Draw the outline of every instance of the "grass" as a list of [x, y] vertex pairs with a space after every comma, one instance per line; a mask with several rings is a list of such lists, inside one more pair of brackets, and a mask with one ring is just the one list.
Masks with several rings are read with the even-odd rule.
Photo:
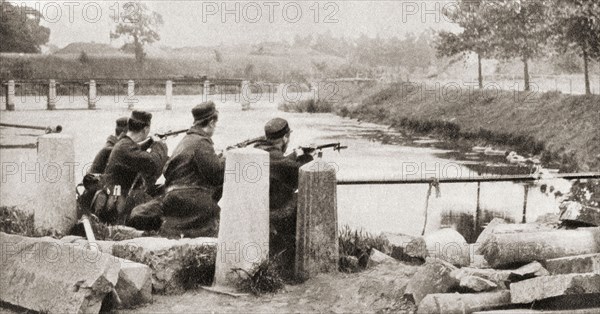
[[279, 270], [280, 266], [278, 262], [278, 255], [270, 259], [266, 259], [260, 263], [256, 264], [250, 272], [239, 268], [234, 270], [238, 275], [240, 279], [240, 288], [242, 291], [256, 295], [260, 295], [268, 293], [276, 293], [284, 287], [284, 281], [281, 276]]
[[[339, 267], [341, 272], [355, 272], [366, 268], [372, 249], [375, 249], [387, 254], [391, 253], [391, 245], [385, 237], [381, 236], [374, 236], [369, 233], [362, 230], [353, 230], [347, 225], [340, 230], [339, 239], [339, 248], [340, 262]], [[351, 256], [358, 260], [358, 268], [350, 262], [352, 260]]]
[[538, 155], [544, 164], [550, 167], [559, 167], [563, 171], [592, 171], [600, 169], [600, 135], [598, 128], [600, 117], [597, 113], [600, 107], [600, 95], [566, 95], [558, 92], [536, 93], [501, 91], [462, 90], [460, 95], [444, 96], [430, 86], [404, 83], [395, 83], [357, 90], [336, 106], [335, 111], [338, 115], [389, 125], [402, 130], [419, 134], [430, 134], [437, 135], [450, 139], [468, 142], [473, 145], [488, 145], [513, 150], [522, 155]]
[[21, 235], [26, 236], [34, 236], [35, 234], [33, 216], [22, 212], [16, 209], [16, 207], [10, 207], [2, 206], [0, 209], [0, 232], [4, 232], [4, 233]]
[[[183, 257], [182, 268], [177, 273], [175, 277], [177, 280], [185, 290], [194, 289], [200, 286], [208, 286], [212, 284], [215, 273], [215, 257], [210, 254], [204, 254], [200, 252], [190, 251], [192, 252]], [[213, 258], [213, 262], [209, 260]]]

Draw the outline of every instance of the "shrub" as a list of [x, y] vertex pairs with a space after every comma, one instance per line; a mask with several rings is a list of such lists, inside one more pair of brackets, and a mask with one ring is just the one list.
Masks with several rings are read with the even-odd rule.
[[289, 102], [281, 103], [278, 108], [279, 110], [287, 112], [294, 112], [301, 113], [305, 112], [310, 113], [328, 113], [333, 111], [333, 105], [329, 102], [321, 100], [308, 99], [296, 102]]

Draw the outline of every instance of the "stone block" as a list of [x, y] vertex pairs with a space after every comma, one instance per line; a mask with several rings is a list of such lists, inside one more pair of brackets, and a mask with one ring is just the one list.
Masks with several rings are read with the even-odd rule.
[[426, 262], [415, 274], [410, 280], [405, 290], [405, 296], [414, 299], [415, 304], [419, 304], [428, 294], [439, 293], [445, 293], [454, 288], [458, 288], [459, 281], [452, 276], [451, 275], [452, 271], [456, 270], [457, 268], [448, 263], [438, 259], [433, 259], [429, 258]]
[[470, 248], [463, 236], [454, 229], [447, 228], [441, 229], [417, 238], [410, 242], [406, 249], [406, 252], [409, 256], [421, 258], [432, 257], [444, 260], [456, 266], [468, 266], [470, 263], [470, 256], [469, 252]]
[[509, 270], [482, 269], [463, 267], [452, 272], [451, 276], [455, 278], [456, 280], [461, 281], [465, 278], [470, 276], [474, 276], [482, 278], [490, 281], [500, 287], [506, 287], [509, 281], [509, 278], [512, 272]]
[[125, 259], [129, 260], [149, 266], [152, 270], [152, 283], [154, 292], [167, 293], [175, 293], [183, 291], [186, 287], [186, 281], [190, 278], [182, 278], [184, 268], [188, 266], [189, 260], [196, 261], [198, 269], [214, 270], [217, 242], [216, 238], [202, 238], [173, 240], [163, 238], [146, 237], [116, 242], [113, 246], [113, 255]]
[[119, 258], [120, 268], [119, 277], [115, 288], [118, 295], [121, 300], [121, 308], [129, 308], [152, 301], [152, 270], [146, 265]]
[[517, 264], [525, 264], [534, 261], [540, 261], [563, 257], [596, 253], [600, 253], [600, 227], [595, 227], [591, 228], [579, 228], [571, 230], [544, 230], [532, 232], [494, 234], [487, 239], [480, 249], [489, 265], [496, 268], [501, 267], [505, 267]]
[[385, 262], [394, 261], [394, 258], [375, 249], [372, 249], [367, 266], [369, 268]]
[[509, 278], [512, 281], [518, 281], [535, 277], [546, 276], [550, 274], [539, 262], [535, 261], [511, 271]]
[[498, 285], [491, 281], [480, 277], [471, 275], [472, 276], [466, 276], [461, 279], [459, 283], [460, 287], [468, 289], [472, 291], [477, 292], [488, 291], [496, 289]]
[[40, 165], [45, 168], [44, 173], [44, 179], [39, 181], [38, 186], [39, 194], [34, 209], [34, 226], [37, 232], [44, 234], [45, 232], [55, 231], [63, 235], [68, 233], [77, 221], [76, 204], [76, 194], [73, 188], [76, 184], [73, 177], [67, 174], [69, 170], [68, 166], [64, 165], [74, 164], [75, 158], [74, 145], [72, 135], [62, 134], [48, 134], [40, 136], [38, 140], [37, 160]]
[[382, 236], [386, 238], [389, 242], [391, 246], [391, 257], [395, 259], [408, 262], [412, 262], [422, 264], [424, 259], [412, 257], [406, 254], [406, 248], [416, 237], [412, 236], [399, 233], [382, 233]]
[[219, 204], [221, 208], [214, 285], [218, 287], [227, 287], [235, 290], [238, 286], [238, 282], [242, 273], [237, 273], [231, 270], [240, 269], [250, 272], [255, 266], [268, 258], [269, 250], [269, 154], [263, 150], [252, 148], [243, 148], [228, 151], [226, 156], [225, 177], [223, 188], [223, 195]]
[[338, 270], [339, 251], [338, 230], [336, 169], [319, 158], [299, 168], [298, 207], [297, 222], [295, 270], [296, 277], [302, 281], [321, 273], [334, 272]]
[[21, 307], [39, 312], [60, 313], [98, 313], [105, 298], [114, 288], [119, 277], [120, 267], [118, 260], [111, 256], [100, 252], [84, 249], [49, 238], [30, 238], [0, 233], [0, 242], [2, 246], [0, 284], [0, 300]]
[[428, 295], [419, 303], [417, 313], [432, 314], [454, 314], [467, 314], [479, 311], [501, 308], [511, 304], [511, 294], [507, 289], [498, 291], [474, 294], [460, 294], [456, 293], [442, 294], [432, 294]]
[[572, 256], [554, 259], [550, 259], [545, 261], [546, 268], [550, 273], [554, 275], [558, 274], [581, 273], [600, 273], [600, 254], [586, 254], [584, 255]]
[[530, 303], [539, 300], [568, 295], [595, 294], [600, 293], [600, 274], [589, 273], [585, 274], [570, 274], [546, 276], [538, 277], [510, 284], [511, 298], [511, 302], [520, 304], [523, 303]]

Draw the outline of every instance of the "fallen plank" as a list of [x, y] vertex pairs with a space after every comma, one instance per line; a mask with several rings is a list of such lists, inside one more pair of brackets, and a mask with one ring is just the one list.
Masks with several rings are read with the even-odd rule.
[[577, 294], [577, 295], [586, 294], [600, 293], [600, 274], [587, 273], [589, 274], [571, 274], [547, 276], [538, 277], [510, 284], [511, 297], [511, 301], [518, 304], [529, 303], [554, 297]]
[[581, 228], [573, 230], [554, 230], [533, 232], [494, 234], [489, 237], [480, 249], [489, 265], [495, 268], [527, 263], [562, 257], [595, 253], [600, 253], [600, 227], [592, 228]]
[[460, 314], [466, 314], [484, 310], [493, 309], [511, 305], [511, 293], [507, 290], [500, 290], [500, 291], [472, 294], [460, 294], [456, 293], [438, 294], [431, 294], [426, 296], [419, 304], [417, 313], [430, 314], [451, 314], [455, 313]]
[[557, 274], [580, 273], [600, 273], [600, 253], [596, 254], [589, 254], [545, 260], [546, 269], [553, 275]]
[[30, 238], [0, 233], [0, 242], [3, 246], [0, 281], [0, 300], [21, 307], [39, 312], [62, 313], [98, 313], [104, 299], [113, 289], [117, 283], [120, 266], [118, 260], [109, 255], [80, 248], [47, 238]]

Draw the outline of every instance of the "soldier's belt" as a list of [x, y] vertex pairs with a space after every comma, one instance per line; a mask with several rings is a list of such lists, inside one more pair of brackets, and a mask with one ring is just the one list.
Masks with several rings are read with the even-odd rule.
[[169, 193], [174, 191], [183, 190], [198, 190], [212, 193], [213, 191], [213, 189], [208, 187], [202, 186], [197, 186], [179, 185], [175, 185], [166, 188], [165, 193]]

